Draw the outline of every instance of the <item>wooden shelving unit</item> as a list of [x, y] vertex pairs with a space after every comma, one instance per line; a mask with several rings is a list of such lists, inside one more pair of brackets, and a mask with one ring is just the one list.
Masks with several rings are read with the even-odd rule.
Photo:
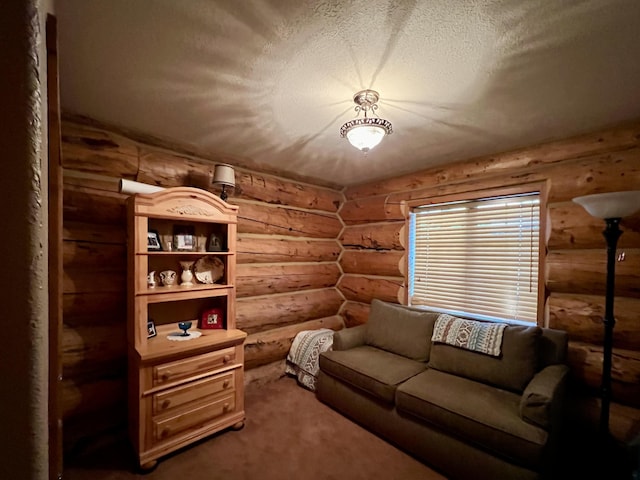
[[[243, 344], [247, 333], [235, 328], [235, 288], [237, 209], [207, 191], [186, 187], [177, 187], [147, 195], [139, 194], [128, 198], [128, 338], [129, 360], [129, 419], [130, 435], [141, 469], [146, 470], [154, 467], [160, 457], [214, 433], [230, 427], [238, 429], [244, 425], [244, 357]], [[224, 264], [223, 276], [214, 283], [200, 283], [194, 274], [191, 285], [181, 285], [181, 262], [198, 260], [209, 256], [216, 257]], [[221, 329], [199, 329], [201, 313], [212, 308], [220, 309], [225, 314]], [[166, 247], [170, 241], [175, 245], [173, 233], [183, 234], [188, 231], [189, 249], [184, 247], [179, 251], [167, 251]], [[177, 322], [192, 321], [190, 332], [198, 332], [200, 336], [176, 342], [175, 335], [181, 333]], [[158, 272], [172, 270], [176, 272], [176, 282], [170, 286], [163, 286], [157, 277]], [[210, 236], [222, 240], [222, 251], [206, 251]], [[164, 250], [153, 250], [149, 247], [148, 232], [154, 232]], [[149, 286], [149, 276], [154, 271], [155, 286]], [[149, 336], [149, 321], [153, 321], [154, 336]]]

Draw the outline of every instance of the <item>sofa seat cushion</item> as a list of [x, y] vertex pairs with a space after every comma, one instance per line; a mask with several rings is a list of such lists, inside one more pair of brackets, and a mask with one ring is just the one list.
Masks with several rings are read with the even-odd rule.
[[320, 357], [320, 369], [325, 373], [355, 387], [362, 389], [375, 397], [388, 403], [393, 403], [397, 385], [425, 370], [426, 366], [423, 362], [419, 362], [373, 347], [365, 345], [342, 351], [331, 351], [323, 352]]
[[540, 464], [543, 450], [548, 437], [547, 431], [523, 420], [519, 415], [520, 395], [471, 380], [431, 369], [424, 372], [411, 378], [398, 387], [396, 394], [396, 406], [398, 411], [411, 414], [467, 442], [471, 443], [498, 456], [506, 457], [511, 461], [534, 469]]

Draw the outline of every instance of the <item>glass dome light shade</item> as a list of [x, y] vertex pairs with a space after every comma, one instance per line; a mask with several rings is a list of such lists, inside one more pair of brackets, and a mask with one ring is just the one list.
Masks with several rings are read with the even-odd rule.
[[620, 192], [614, 192], [595, 194], [577, 197], [572, 200], [579, 204], [591, 215], [597, 218], [605, 219], [626, 217], [640, 210], [640, 191], [624, 191]]
[[348, 130], [346, 134], [347, 138], [352, 145], [362, 151], [365, 152], [369, 151], [380, 143], [384, 137], [386, 133], [385, 129], [379, 126], [369, 125], [358, 125], [360, 126], [355, 126]]

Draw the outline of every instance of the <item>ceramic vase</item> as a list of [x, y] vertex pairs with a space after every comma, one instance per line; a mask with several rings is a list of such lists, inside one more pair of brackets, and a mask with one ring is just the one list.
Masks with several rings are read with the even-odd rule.
[[193, 274], [191, 269], [195, 261], [181, 261], [180, 264], [182, 269], [181, 278], [181, 285], [185, 286], [189, 286], [193, 285]]
[[167, 271], [162, 271], [160, 274], [160, 278], [164, 286], [171, 286], [174, 284], [176, 276], [176, 272], [172, 270], [165, 270]]

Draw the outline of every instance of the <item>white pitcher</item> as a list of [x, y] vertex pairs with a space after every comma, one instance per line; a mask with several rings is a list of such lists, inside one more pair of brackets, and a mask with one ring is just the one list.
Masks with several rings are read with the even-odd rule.
[[155, 277], [155, 271], [152, 271], [148, 274], [147, 279], [148, 288], [155, 288], [156, 284]]

